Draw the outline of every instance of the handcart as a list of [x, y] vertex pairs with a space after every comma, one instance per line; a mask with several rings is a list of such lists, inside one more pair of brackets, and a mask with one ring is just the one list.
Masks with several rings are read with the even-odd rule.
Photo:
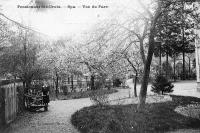
[[43, 95], [42, 91], [40, 91], [36, 92], [32, 93], [34, 92], [29, 92], [23, 96], [25, 96], [25, 105], [26, 109], [32, 111], [36, 111], [42, 108], [44, 108], [44, 111], [47, 111], [48, 109], [48, 103], [44, 102], [45, 98], [43, 97], [47, 97]]

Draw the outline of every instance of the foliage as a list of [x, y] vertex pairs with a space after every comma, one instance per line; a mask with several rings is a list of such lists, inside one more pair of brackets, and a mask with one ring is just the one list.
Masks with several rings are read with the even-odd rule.
[[[157, 45], [156, 50], [156, 55], [158, 54], [157, 52], [159, 52], [161, 50], [162, 55], [168, 55], [172, 57], [172, 55], [183, 52], [189, 53], [194, 52], [194, 36], [193, 29], [194, 21], [191, 21], [191, 17], [189, 15], [192, 11], [191, 12], [192, 9], [185, 9], [182, 4], [181, 1], [180, 3], [176, 3], [172, 6], [170, 6], [167, 10], [167, 12], [160, 17], [157, 24], [157, 40], [161, 42], [161, 46]], [[190, 12], [189, 13], [185, 11], [189, 11], [190, 10]]]
[[115, 87], [119, 87], [120, 86], [122, 82], [119, 78], [115, 78], [113, 81], [113, 86]]
[[155, 78], [154, 82], [152, 84], [152, 90], [150, 90], [154, 92], [155, 93], [161, 94], [159, 93], [163, 94], [165, 93], [169, 93], [173, 92], [173, 89], [174, 85], [170, 82], [165, 77], [161, 75], [157, 75]]
[[163, 62], [162, 64], [162, 68], [164, 69], [162, 69], [164, 73], [168, 73], [166, 74], [171, 75], [173, 71], [171, 64], [166, 62]]
[[[184, 80], [186, 76], [185, 65], [185, 54], [188, 53], [193, 53], [195, 49], [194, 42], [195, 34], [193, 29], [195, 24], [195, 19], [192, 15], [196, 12], [191, 2], [182, 0], [183, 1], [178, 1], [173, 3], [167, 8], [165, 13], [159, 18], [157, 25], [157, 37], [156, 39], [159, 43], [159, 45], [156, 45], [155, 50], [155, 55], [158, 56], [159, 54], [163, 54], [160, 56], [166, 56], [166, 59], [168, 63], [168, 56], [171, 57], [177, 57], [180, 53], [183, 57], [183, 78]], [[167, 72], [166, 75], [168, 75]]]
[[184, 116], [179, 114], [174, 111], [175, 108], [180, 105], [186, 105], [191, 103], [196, 102], [200, 103], [200, 99], [199, 98], [179, 96], [171, 96], [174, 101], [159, 103], [146, 104], [143, 112], [137, 112], [137, 105], [133, 104], [134, 105], [126, 105], [100, 106], [96, 106], [86, 107], [76, 112], [72, 115], [71, 120], [72, 124], [82, 133], [94, 132], [101, 133], [141, 133], [146, 132], [150, 133], [171, 131], [179, 129], [199, 128], [200, 126], [199, 124], [200, 120]]
[[35, 34], [31, 33], [32, 32], [25, 31], [25, 33], [21, 32], [17, 33], [11, 37], [10, 37], [9, 41], [11, 44], [12, 45], [6, 48], [2, 51], [2, 55], [0, 57], [1, 62], [0, 64], [1, 70], [1, 74], [10, 74], [15, 78], [21, 79], [26, 86], [27, 87], [31, 85], [32, 80], [38, 80], [43, 79], [46, 72], [47, 71], [43, 68], [41, 66], [38, 61], [37, 54], [39, 51], [39, 47], [41, 42], [36, 38]]
[[1, 51], [8, 46], [9, 46], [9, 40], [10, 36], [14, 33], [9, 29], [9, 24], [4, 21], [4, 20], [0, 18], [0, 51]]
[[90, 100], [96, 105], [102, 106], [105, 105], [109, 104], [109, 95], [105, 93], [103, 93], [100, 91], [96, 91], [95, 93], [95, 91], [91, 93], [90, 96]]
[[101, 73], [98, 75], [96, 75], [95, 80], [95, 84], [94, 85], [95, 89], [101, 89], [105, 88], [106, 82], [106, 76], [107, 78], [106, 74]]
[[[47, 42], [43, 47], [39, 46], [40, 43], [34, 33], [26, 34], [22, 32], [13, 36], [9, 36], [9, 40], [12, 46], [5, 50], [1, 57], [0, 66], [1, 73], [11, 74], [15, 77], [20, 78], [27, 84], [36, 79], [51, 79], [55, 82], [56, 90], [58, 90], [61, 80], [68, 76], [89, 74], [91, 81], [91, 88], [103, 88], [105, 79], [125, 78], [128, 72], [134, 70], [135, 74], [142, 75], [143, 74], [141, 94], [147, 94], [145, 93], [149, 79], [151, 65], [155, 42], [154, 40], [162, 42], [163, 55], [167, 55], [171, 56], [178, 52], [192, 52], [194, 49], [192, 42], [194, 41], [193, 37], [192, 28], [193, 27], [192, 22], [187, 16], [184, 21], [182, 14], [187, 15], [191, 14], [190, 10], [182, 10], [182, 5], [180, 1], [170, 0], [153, 1], [148, 5], [144, 4], [145, 0], [138, 1], [142, 9], [134, 13], [133, 18], [128, 19], [123, 22], [122, 23], [120, 18], [118, 23], [115, 18], [111, 23], [103, 21], [103, 22], [97, 24], [93, 30], [85, 34], [78, 39], [74, 37], [73, 40], [69, 39], [59, 39]], [[49, 0], [32, 0], [29, 4], [36, 5], [40, 5], [49, 4]], [[7, 38], [7, 26], [1, 23], [0, 31], [6, 31], [5, 34], [0, 34]], [[103, 76], [95, 84], [94, 76], [103, 74]], [[141, 96], [140, 99], [143, 99], [143, 103], [145, 103], [145, 96]], [[183, 38], [181, 33], [185, 34]], [[39, 9], [37, 10], [41, 11], [44, 9]], [[129, 14], [123, 15], [125, 16], [129, 16]]]
[[[59, 94], [57, 99], [62, 100], [76, 99], [85, 98], [90, 98], [91, 95], [95, 93], [101, 93], [103, 96], [103, 94], [108, 95], [114, 93], [118, 92], [117, 91], [116, 89], [109, 89], [111, 90], [105, 89], [101, 89], [99, 90], [91, 90], [76, 92], [69, 92], [65, 94], [65, 92]], [[52, 95], [50, 96], [52, 100], [55, 100], [55, 95]]]

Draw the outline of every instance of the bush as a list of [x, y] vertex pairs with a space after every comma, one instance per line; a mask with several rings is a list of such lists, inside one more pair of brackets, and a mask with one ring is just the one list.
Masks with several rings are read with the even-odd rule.
[[63, 90], [64, 95], [67, 95], [68, 93], [68, 88], [65, 84], [65, 86], [61, 86], [61, 90]]
[[173, 89], [174, 85], [170, 82], [165, 77], [161, 75], [157, 75], [155, 79], [152, 84], [152, 90], [150, 91], [154, 91], [152, 92], [159, 94], [161, 93], [163, 95], [165, 93], [169, 93], [173, 92]]
[[98, 79], [95, 83], [95, 87], [94, 85], [95, 89], [96, 90], [103, 88], [103, 83], [99, 80]]
[[116, 87], [120, 87], [120, 86], [122, 82], [119, 78], [117, 78], [113, 80], [113, 86]]
[[109, 100], [109, 98], [108, 94], [105, 93], [100, 91], [93, 91], [95, 92], [91, 92], [90, 96], [90, 100], [96, 105], [98, 105], [102, 106], [108, 104]]

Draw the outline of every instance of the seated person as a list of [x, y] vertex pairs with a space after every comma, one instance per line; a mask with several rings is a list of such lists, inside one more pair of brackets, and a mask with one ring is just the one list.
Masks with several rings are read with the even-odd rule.
[[43, 97], [43, 101], [45, 105], [49, 105], [48, 104], [50, 100], [49, 99], [49, 87], [45, 86], [43, 86], [42, 89]]

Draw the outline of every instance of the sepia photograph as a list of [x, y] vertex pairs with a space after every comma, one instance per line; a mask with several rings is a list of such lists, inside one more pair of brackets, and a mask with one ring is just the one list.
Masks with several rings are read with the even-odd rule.
[[0, 0], [0, 133], [200, 133], [200, 0]]

